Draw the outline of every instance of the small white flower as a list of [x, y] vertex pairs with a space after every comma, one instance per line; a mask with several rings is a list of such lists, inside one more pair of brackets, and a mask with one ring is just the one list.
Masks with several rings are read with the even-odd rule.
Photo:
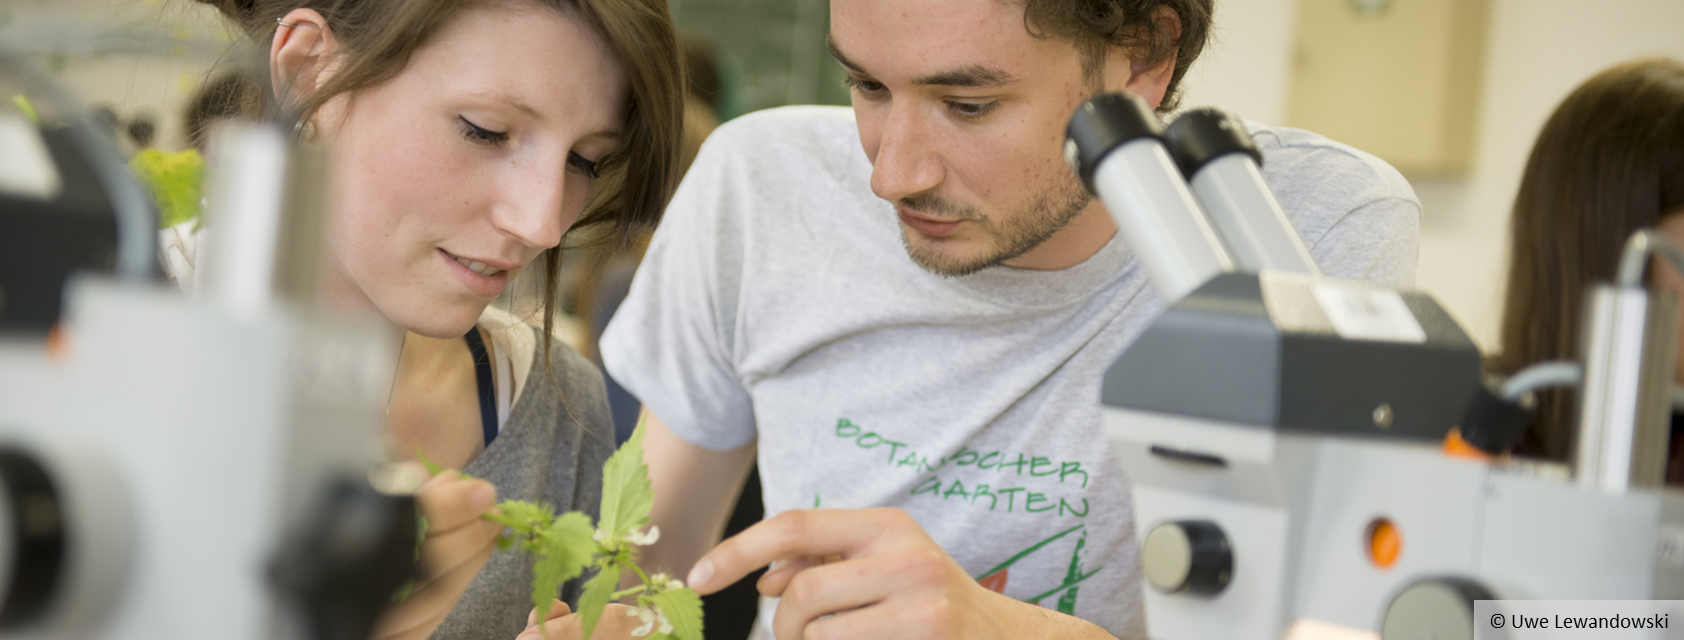
[[674, 630], [674, 626], [666, 616], [657, 614], [660, 624], [659, 633], [663, 635], [671, 635]]
[[630, 543], [639, 546], [647, 546], [657, 541], [659, 537], [659, 530], [657, 526], [651, 525], [647, 531], [641, 534], [635, 531], [630, 532], [626, 535], [625, 540]]
[[674, 579], [666, 582], [666, 589], [670, 590], [681, 589], [685, 587], [685, 584], [679, 580]]
[[651, 634], [656, 628], [656, 614], [650, 609], [646, 609], [638, 607], [632, 607], [627, 610], [628, 617], [637, 617], [644, 623], [632, 631], [631, 635], [638, 637], [645, 637]]
[[608, 538], [606, 531], [599, 529], [593, 533], [592, 537], [593, 541], [599, 544], [606, 544], [607, 536]]

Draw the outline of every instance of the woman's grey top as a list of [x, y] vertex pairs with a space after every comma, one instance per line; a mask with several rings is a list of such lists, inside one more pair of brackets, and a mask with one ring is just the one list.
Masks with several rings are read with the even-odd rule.
[[[550, 349], [555, 386], [544, 372], [544, 358], [535, 356], [521, 393], [499, 433], [485, 451], [464, 470], [495, 485], [499, 500], [516, 499], [549, 503], [560, 513], [573, 510], [583, 511], [595, 521], [600, 504], [602, 464], [614, 451], [614, 433], [600, 370], [567, 345], [556, 340]], [[455, 607], [431, 637], [436, 640], [512, 640], [524, 629], [532, 605], [530, 597], [532, 573], [530, 560], [517, 551], [495, 552]], [[581, 577], [563, 584], [558, 597], [576, 609], [581, 587]], [[541, 331], [533, 326], [536, 344], [543, 345]]]

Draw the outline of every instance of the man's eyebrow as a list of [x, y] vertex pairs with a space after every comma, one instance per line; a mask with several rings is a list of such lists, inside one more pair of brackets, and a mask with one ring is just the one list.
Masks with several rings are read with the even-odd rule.
[[952, 70], [945, 71], [915, 79], [913, 83], [917, 85], [929, 86], [994, 87], [1010, 84], [1016, 79], [1009, 73], [980, 65], [972, 64]]
[[826, 43], [830, 54], [843, 66], [854, 72], [861, 73], [867, 73], [860, 66], [847, 58], [840, 50], [837, 46], [833, 37], [827, 33], [826, 38]]
[[[973, 64], [914, 79], [913, 84], [921, 86], [994, 87], [1005, 85], [1017, 81], [1014, 76], [1001, 70], [980, 65]], [[831, 36], [827, 34], [826, 41], [830, 54], [843, 66], [854, 72], [869, 75], [860, 65], [848, 59], [840, 50]]]

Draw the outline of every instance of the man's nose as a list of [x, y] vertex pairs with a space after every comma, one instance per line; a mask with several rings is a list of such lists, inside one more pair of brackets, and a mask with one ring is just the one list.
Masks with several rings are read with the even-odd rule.
[[945, 172], [942, 157], [935, 145], [936, 137], [926, 116], [918, 106], [902, 102], [891, 105], [882, 127], [874, 160], [871, 186], [874, 193], [879, 197], [892, 202], [933, 190], [944, 180]]

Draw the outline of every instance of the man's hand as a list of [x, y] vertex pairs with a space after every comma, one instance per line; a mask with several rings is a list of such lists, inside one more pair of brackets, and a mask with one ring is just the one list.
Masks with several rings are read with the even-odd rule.
[[447, 471], [432, 478], [414, 494], [420, 511], [427, 524], [420, 552], [420, 574], [408, 598], [387, 608], [376, 625], [371, 637], [379, 640], [424, 639], [432, 633], [458, 601], [495, 549], [496, 538], [504, 527], [480, 518], [496, 500], [495, 488], [484, 480], [469, 478]]
[[1013, 638], [1090, 636], [1103, 639], [1111, 637], [1092, 625], [992, 592], [976, 582], [905, 512], [891, 507], [860, 510], [792, 510], [762, 522], [721, 543], [698, 562], [688, 578], [689, 585], [702, 595], [718, 591], [762, 566], [778, 562], [757, 584], [761, 594], [781, 598], [772, 625], [778, 640], [823, 640], [831, 638]]

